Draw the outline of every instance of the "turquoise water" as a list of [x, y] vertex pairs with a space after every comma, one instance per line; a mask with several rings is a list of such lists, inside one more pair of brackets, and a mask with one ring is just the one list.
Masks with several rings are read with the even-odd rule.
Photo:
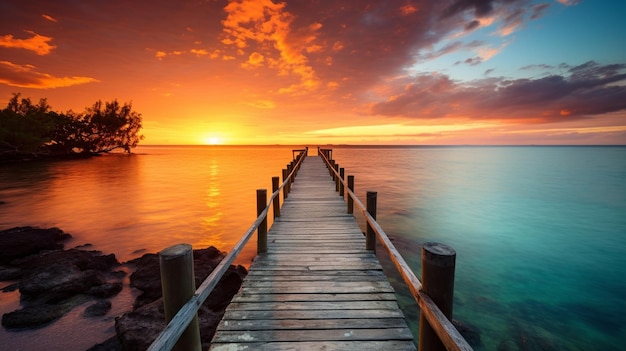
[[[364, 201], [366, 190], [378, 191], [378, 220], [416, 273], [420, 274], [420, 245], [428, 240], [450, 244], [457, 252], [454, 317], [479, 329], [482, 343], [476, 350], [622, 350], [626, 334], [626, 202], [626, 147], [416, 147], [376, 148], [334, 147], [333, 156], [346, 173], [355, 176], [356, 192]], [[271, 177], [280, 175], [292, 156], [292, 147], [139, 147], [135, 156], [111, 155], [85, 160], [0, 166], [0, 230], [20, 225], [57, 226], [75, 235], [68, 247], [87, 243], [124, 261], [183, 241], [202, 248], [211, 245], [228, 251], [256, 218], [255, 189], [271, 187]], [[50, 325], [33, 331], [0, 331], [0, 348], [14, 349], [83, 350], [113, 335], [114, 314], [86, 323], [79, 310]], [[396, 283], [404, 311], [415, 329], [418, 318], [417, 309], [401, 285]], [[17, 293], [0, 293], [0, 312], [6, 313], [20, 306]], [[113, 301], [114, 311], [129, 309], [131, 295]], [[239, 263], [247, 264], [256, 251], [253, 241], [245, 249]]]
[[[415, 271], [420, 272], [420, 244], [427, 241], [444, 242], [457, 251], [454, 317], [477, 327], [481, 332], [482, 345], [476, 350], [622, 350], [626, 335], [626, 281], [623, 274], [626, 268], [626, 147], [424, 147], [418, 148], [334, 148], [333, 157], [347, 173], [355, 175], [356, 193], [363, 197], [366, 190], [378, 191], [378, 220]], [[405, 301], [407, 312], [411, 316], [413, 307]]]

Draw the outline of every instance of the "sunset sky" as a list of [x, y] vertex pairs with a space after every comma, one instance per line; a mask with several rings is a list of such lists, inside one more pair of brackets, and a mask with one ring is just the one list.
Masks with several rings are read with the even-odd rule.
[[55, 111], [81, 111], [98, 100], [128, 102], [142, 115], [146, 144], [626, 144], [626, 0], [537, 0], [357, 0], [341, 1], [319, 0], [183, 0], [179, 1], [75, 0], [4, 0], [0, 2], [0, 107], [4, 108], [14, 92], [35, 100], [46, 98]]

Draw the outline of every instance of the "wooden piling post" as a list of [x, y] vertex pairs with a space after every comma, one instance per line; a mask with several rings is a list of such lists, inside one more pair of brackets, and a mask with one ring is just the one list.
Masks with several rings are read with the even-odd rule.
[[[288, 192], [287, 190], [288, 186], [288, 182], [287, 184], [286, 182], [285, 187], [283, 187], [283, 198], [284, 200], [288, 198]], [[287, 169], [282, 169], [282, 176], [283, 182], [285, 182], [288, 176]]]
[[[167, 324], [176, 315], [179, 310], [194, 294], [196, 289], [193, 262], [193, 253], [192, 246], [188, 244], [178, 244], [162, 250], [159, 255], [162, 292], [164, 304], [164, 313]], [[201, 345], [200, 332], [197, 315], [197, 313], [172, 350], [180, 351], [187, 350], [202, 350]]]
[[[347, 213], [349, 214], [353, 214], [354, 204], [354, 199], [349, 194], [347, 201]], [[348, 178], [348, 189], [353, 192], [354, 192], [354, 176], [352, 175], [348, 175], [347, 180]]]
[[[334, 175], [335, 183], [335, 191], [338, 192], [339, 190], [339, 186], [340, 182], [339, 180], [339, 176], [337, 176], [334, 172], [335, 176]], [[336, 163], [334, 166], [334, 168], [335, 172], [339, 173], [339, 164]]]
[[[376, 220], [377, 202], [377, 192], [369, 191], [368, 190], [366, 198], [366, 203], [367, 212]], [[375, 251], [376, 249], [376, 234], [373, 229], [369, 223], [367, 223], [366, 240], [366, 250], [370, 250]]]
[[[279, 217], [280, 217], [280, 200], [279, 193], [273, 200], [273, 210], [274, 218]], [[272, 177], [272, 193], [275, 193], [279, 188], [279, 182], [280, 178], [276, 176], [277, 177]]]
[[[454, 281], [455, 265], [456, 253], [454, 249], [444, 244], [432, 242], [425, 242], [422, 248], [422, 291], [430, 297], [449, 320], [452, 320]], [[420, 351], [445, 351], [446, 349], [435, 332], [427, 321], [423, 313], [420, 313], [419, 348]]]
[[[267, 252], [267, 215], [258, 227], [257, 250], [257, 254], [259, 254]], [[258, 217], [265, 208], [267, 203], [267, 189], [257, 189], [257, 215]]]
[[[292, 170], [293, 165], [294, 164], [291, 163], [287, 164], [287, 167], [286, 165], [288, 175], [291, 175], [293, 168]], [[291, 179], [290, 177], [290, 181], [291, 183]]]
[[[345, 190], [344, 189], [344, 183], [342, 182], [340, 182], [339, 187], [340, 196], [343, 197], [344, 197]], [[340, 168], [340, 177], [343, 182], [345, 179], [345, 170], [344, 168]]]

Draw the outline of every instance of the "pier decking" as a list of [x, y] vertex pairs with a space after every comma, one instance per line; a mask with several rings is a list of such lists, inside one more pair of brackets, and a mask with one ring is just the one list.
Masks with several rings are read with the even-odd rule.
[[292, 189], [284, 203], [281, 212], [268, 233], [268, 251], [256, 257], [240, 290], [229, 305], [212, 341], [211, 350], [416, 350], [413, 337], [398, 306], [394, 292], [387, 280], [374, 253], [365, 249], [365, 238], [353, 215], [347, 214], [345, 202], [335, 190], [335, 185], [320, 157], [309, 157], [304, 160]]

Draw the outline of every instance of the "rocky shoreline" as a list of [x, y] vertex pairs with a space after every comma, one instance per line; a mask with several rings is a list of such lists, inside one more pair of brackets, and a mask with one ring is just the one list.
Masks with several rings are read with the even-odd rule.
[[[111, 308], [111, 298], [119, 293], [124, 287], [122, 282], [130, 269], [130, 287], [140, 292], [133, 304], [132, 310], [115, 317], [115, 336], [95, 346], [89, 350], [145, 350], [165, 326], [160, 281], [159, 258], [157, 254], [149, 253], [128, 262], [120, 263], [113, 254], [106, 255], [89, 249], [89, 245], [68, 249], [63, 248], [63, 242], [72, 236], [57, 228], [44, 229], [31, 227], [17, 227], [0, 232], [0, 281], [8, 283], [0, 289], [4, 292], [19, 290], [21, 308], [2, 315], [2, 326], [7, 329], [27, 329], [40, 327], [53, 323], [77, 306], [88, 304], [84, 314], [85, 318], [106, 315]], [[207, 348], [226, 307], [241, 285], [243, 278], [247, 273], [244, 267], [231, 265], [220, 282], [200, 309], [199, 318], [203, 348]], [[213, 247], [194, 251], [194, 267], [197, 287], [211, 273], [226, 254]]]

